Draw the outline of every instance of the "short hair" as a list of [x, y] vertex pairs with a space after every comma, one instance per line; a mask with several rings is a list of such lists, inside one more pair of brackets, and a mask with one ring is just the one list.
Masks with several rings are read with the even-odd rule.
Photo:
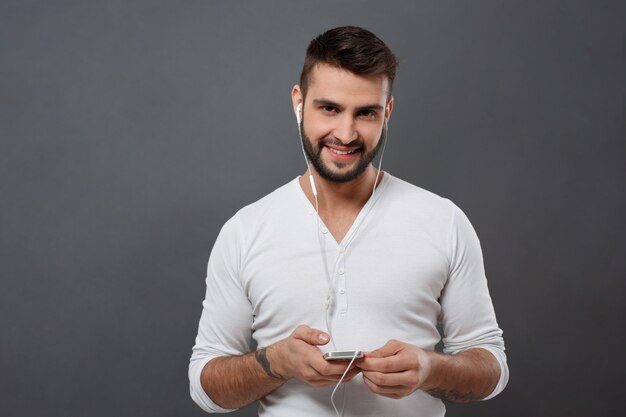
[[340, 68], [361, 76], [385, 76], [389, 81], [389, 97], [398, 65], [398, 60], [385, 43], [370, 31], [356, 26], [344, 26], [331, 29], [319, 35], [311, 41], [307, 49], [303, 67], [300, 78], [300, 86], [303, 96], [306, 96], [310, 73], [316, 65], [323, 63]]

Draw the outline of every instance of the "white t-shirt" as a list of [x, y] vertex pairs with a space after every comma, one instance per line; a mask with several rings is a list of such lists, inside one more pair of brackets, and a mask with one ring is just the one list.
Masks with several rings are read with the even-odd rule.
[[[338, 244], [319, 218], [300, 186], [297, 178], [253, 204], [242, 209], [223, 226], [212, 251], [207, 268], [207, 290], [189, 369], [191, 397], [207, 412], [227, 412], [207, 396], [200, 383], [201, 370], [210, 359], [226, 355], [239, 355], [250, 352], [252, 339], [262, 348], [287, 337], [301, 323], [326, 332], [326, 299], [331, 285], [330, 331], [335, 345], [322, 346], [321, 350], [376, 350], [392, 338], [432, 351], [441, 338], [436, 324], [441, 323], [445, 353], [455, 353], [475, 347], [485, 348], [495, 356], [501, 367], [500, 381], [488, 399], [498, 394], [506, 386], [508, 375], [502, 333], [497, 324], [487, 285], [479, 241], [468, 219], [452, 202], [385, 173], [373, 197], [368, 200], [342, 241]], [[345, 385], [344, 416], [444, 416], [443, 402], [420, 390], [400, 400], [389, 399], [370, 392], [358, 376]], [[335, 415], [329, 398], [333, 387], [315, 388], [290, 380], [260, 400], [259, 416], [294, 417]], [[342, 395], [338, 394], [334, 402], [342, 404]]]

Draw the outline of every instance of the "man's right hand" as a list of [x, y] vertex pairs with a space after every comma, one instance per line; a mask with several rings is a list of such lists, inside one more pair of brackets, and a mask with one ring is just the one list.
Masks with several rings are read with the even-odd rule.
[[[330, 336], [324, 332], [305, 325], [299, 325], [289, 337], [267, 347], [266, 352], [272, 371], [286, 379], [294, 378], [307, 385], [314, 387], [323, 387], [329, 385], [337, 384], [348, 366], [349, 361], [337, 361], [329, 362], [324, 359], [322, 353], [318, 347], [327, 344], [330, 340]], [[347, 382], [361, 371], [353, 364], [342, 382]]]

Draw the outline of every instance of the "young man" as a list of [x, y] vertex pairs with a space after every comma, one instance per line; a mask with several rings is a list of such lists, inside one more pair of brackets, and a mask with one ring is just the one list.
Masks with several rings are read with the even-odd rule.
[[[331, 393], [340, 380], [343, 391], [337, 401], [345, 416], [443, 416], [446, 411], [442, 401], [469, 402], [497, 396], [509, 378], [501, 330], [497, 324], [488, 291], [478, 239], [465, 215], [449, 201], [377, 170], [371, 163], [386, 140], [387, 124], [393, 109], [392, 86], [398, 61], [384, 43], [369, 31], [354, 27], [340, 27], [321, 34], [309, 44], [299, 86], [293, 87], [292, 100], [309, 169], [303, 175], [239, 212], [224, 225], [211, 254], [207, 274], [207, 290], [189, 371], [192, 398], [207, 412], [226, 412], [260, 400], [260, 415], [293, 417], [332, 415]], [[322, 355], [329, 350], [363, 350], [366, 357], [352, 361], [328, 361]], [[441, 337], [436, 327], [441, 323], [445, 354], [433, 351]], [[250, 352], [252, 339], [258, 350]]]

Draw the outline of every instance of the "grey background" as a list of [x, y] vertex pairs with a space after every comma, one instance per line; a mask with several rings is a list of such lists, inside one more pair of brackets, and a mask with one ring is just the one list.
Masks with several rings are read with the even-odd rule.
[[[449, 406], [448, 416], [587, 416], [619, 414], [625, 385], [624, 325], [626, 200], [625, 193], [626, 6], [619, 1], [271, 1], [267, 2], [209, 1], [0, 1], [0, 416], [203, 416], [188, 396], [187, 367], [201, 309], [206, 261], [219, 228], [236, 211], [304, 171], [289, 94], [298, 77], [307, 42], [323, 30], [343, 24], [359, 24], [376, 32], [401, 60], [384, 168], [395, 175], [453, 200], [469, 215], [482, 241], [491, 291], [508, 349], [511, 377], [507, 390], [493, 401], [467, 406]], [[253, 416], [253, 406], [232, 415]]]

